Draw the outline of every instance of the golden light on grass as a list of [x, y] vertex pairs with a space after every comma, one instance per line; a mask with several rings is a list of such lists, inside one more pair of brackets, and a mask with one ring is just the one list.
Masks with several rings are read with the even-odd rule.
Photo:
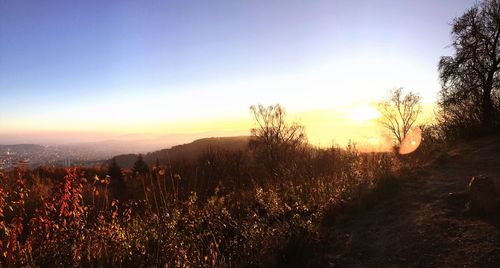
[[400, 146], [399, 151], [400, 154], [408, 154], [413, 152], [418, 148], [420, 144], [422, 139], [421, 130], [420, 128], [416, 127], [409, 132], [403, 140]]

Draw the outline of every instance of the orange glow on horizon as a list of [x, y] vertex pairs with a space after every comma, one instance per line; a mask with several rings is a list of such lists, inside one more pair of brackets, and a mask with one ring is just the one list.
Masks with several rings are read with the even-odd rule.
[[[250, 111], [243, 110], [233, 116], [212, 116], [205, 119], [182, 119], [172, 120], [156, 118], [150, 120], [120, 121], [103, 120], [99, 121], [71, 120], [60, 120], [44, 118], [37, 121], [29, 123], [18, 121], [3, 129], [1, 135], [15, 135], [25, 137], [28, 142], [30, 137], [39, 140], [48, 139], [55, 142], [80, 142], [116, 139], [121, 140], [140, 140], [155, 139], [169, 142], [173, 144], [184, 143], [197, 138], [223, 136], [236, 136], [249, 135], [250, 129], [254, 127]], [[392, 150], [392, 141], [390, 137], [377, 121], [380, 115], [372, 103], [367, 102], [350, 105], [319, 109], [309, 109], [301, 111], [293, 111], [287, 110], [289, 121], [297, 121], [304, 126], [308, 140], [313, 145], [321, 147], [336, 145], [343, 147], [350, 141], [356, 143], [359, 150], [364, 152]]]
[[356, 122], [365, 122], [379, 118], [381, 116], [379, 112], [376, 108], [371, 105], [365, 104], [366, 105], [362, 105], [352, 108], [349, 113], [349, 118]]

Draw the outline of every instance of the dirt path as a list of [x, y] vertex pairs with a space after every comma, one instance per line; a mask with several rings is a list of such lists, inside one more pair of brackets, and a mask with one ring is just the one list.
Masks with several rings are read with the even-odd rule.
[[500, 139], [489, 139], [476, 142], [448, 152], [447, 156], [425, 167], [413, 171], [401, 177], [398, 191], [391, 197], [377, 205], [370, 210], [330, 229], [326, 257], [320, 262], [322, 267], [500, 267], [500, 217], [486, 219], [474, 216], [465, 211], [465, 201], [451, 199], [447, 194], [465, 190], [471, 176], [482, 174], [490, 175], [497, 180], [497, 190], [500, 189]]

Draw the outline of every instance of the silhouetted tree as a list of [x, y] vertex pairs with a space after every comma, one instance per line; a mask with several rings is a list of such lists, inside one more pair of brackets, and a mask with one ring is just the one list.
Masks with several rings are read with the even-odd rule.
[[[500, 0], [486, 0], [475, 5], [453, 21], [452, 28], [452, 42], [451, 46], [455, 51], [455, 55], [442, 57], [439, 63], [440, 78], [443, 85], [440, 104], [448, 120], [454, 120], [456, 124], [462, 124], [464, 119], [473, 120], [478, 119], [482, 126], [489, 128], [493, 127], [495, 110], [494, 105], [494, 96], [499, 92], [500, 84]], [[478, 113], [476, 116], [470, 113]]]
[[111, 179], [110, 181], [111, 197], [116, 199], [123, 200], [126, 196], [126, 186], [121, 168], [117, 163], [115, 158], [113, 158], [108, 168], [108, 173]]
[[417, 94], [412, 92], [404, 93], [402, 88], [398, 88], [391, 91], [388, 99], [380, 102], [378, 108], [382, 116], [380, 123], [391, 132], [399, 145], [400, 145], [403, 140], [412, 128], [417, 120], [418, 117], [421, 112], [421, 106], [420, 101], [421, 97]]
[[278, 104], [266, 107], [261, 105], [255, 106], [251, 106], [250, 109], [254, 117], [254, 121], [257, 126], [251, 130], [251, 139], [249, 144], [251, 149], [255, 152], [257, 160], [265, 167], [270, 175], [277, 177], [281, 176], [285, 167], [291, 168], [293, 163], [293, 159], [296, 155], [297, 150], [303, 145], [306, 140], [303, 126], [296, 123], [289, 123], [285, 121], [286, 114], [285, 110]]
[[134, 164], [133, 168], [133, 172], [140, 175], [144, 175], [148, 173], [149, 171], [148, 165], [146, 163], [143, 159], [142, 154], [139, 154], [137, 161]]

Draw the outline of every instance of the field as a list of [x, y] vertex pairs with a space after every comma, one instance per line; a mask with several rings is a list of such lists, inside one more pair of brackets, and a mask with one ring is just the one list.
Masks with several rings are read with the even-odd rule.
[[[2, 263], [9, 265], [62, 266], [87, 265], [140, 266], [245, 266], [298, 265], [312, 257], [323, 239], [321, 229], [330, 225], [343, 213], [366, 209], [382, 197], [375, 194], [378, 188], [386, 187], [395, 171], [393, 167], [397, 161], [392, 154], [361, 154], [351, 148], [310, 149], [294, 170], [288, 170], [289, 174], [279, 178], [271, 176], [264, 180], [252, 179], [260, 167], [243, 162], [238, 178], [230, 172], [234, 158], [226, 152], [208, 152], [189, 168], [199, 170], [199, 178], [177, 173], [174, 166], [155, 165], [146, 173], [130, 174], [123, 178], [124, 185], [116, 185], [106, 169], [52, 169], [43, 167], [33, 170], [18, 170], [3, 173], [0, 196]], [[188, 181], [206, 181], [196, 186]]]

